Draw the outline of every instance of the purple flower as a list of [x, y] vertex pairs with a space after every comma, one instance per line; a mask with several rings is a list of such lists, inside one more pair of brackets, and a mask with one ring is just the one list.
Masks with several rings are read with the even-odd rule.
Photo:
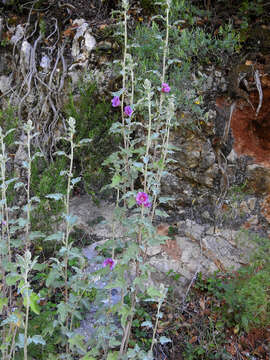
[[125, 115], [126, 114], [129, 118], [133, 112], [132, 108], [129, 106], [125, 106], [124, 111]]
[[112, 270], [115, 266], [115, 261], [111, 258], [107, 258], [103, 263], [103, 267], [105, 267], [109, 265], [110, 266], [110, 270]]
[[117, 107], [120, 106], [120, 100], [118, 96], [116, 96], [111, 100], [112, 104], [113, 107]]
[[166, 83], [162, 83], [162, 86], [161, 91], [165, 93], [169, 93], [171, 89], [169, 85]]
[[2, 225], [6, 226], [7, 224], [8, 223], [4, 220], [2, 220]]
[[149, 202], [149, 198], [147, 194], [143, 192], [138, 192], [137, 196], [136, 197], [136, 201], [138, 205], [144, 205], [146, 207], [151, 207], [151, 203]]

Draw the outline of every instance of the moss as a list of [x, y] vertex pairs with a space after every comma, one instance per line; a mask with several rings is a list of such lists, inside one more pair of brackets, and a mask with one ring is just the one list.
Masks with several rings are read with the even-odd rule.
[[[4, 133], [11, 129], [16, 129], [18, 126], [18, 119], [15, 115], [15, 110], [11, 105], [7, 105], [9, 106], [4, 110], [0, 110], [0, 123]], [[10, 147], [14, 143], [15, 139], [15, 131], [12, 131], [5, 139], [5, 144]]]
[[98, 94], [97, 86], [93, 81], [79, 84], [79, 97], [75, 99], [71, 93], [65, 109], [67, 117], [71, 116], [75, 118], [76, 122], [76, 142], [84, 138], [91, 138], [92, 142], [87, 146], [78, 149], [75, 155], [75, 163], [77, 175], [83, 176], [83, 190], [90, 194], [94, 194], [110, 181], [109, 170], [101, 166], [104, 160], [115, 150], [119, 140], [116, 136], [110, 134], [109, 130], [113, 122], [116, 121], [116, 115], [113, 113], [110, 100], [106, 100]]
[[[66, 193], [66, 178], [60, 175], [61, 170], [65, 169], [67, 165], [67, 160], [63, 157], [58, 157], [53, 163], [49, 164], [43, 159], [37, 158], [33, 161], [32, 166], [31, 188], [32, 194], [40, 198], [40, 202], [33, 210], [31, 216], [32, 231], [40, 231], [46, 234], [50, 234], [54, 227], [60, 220], [60, 214], [63, 210], [63, 203], [60, 201], [48, 200], [45, 196], [51, 193]], [[38, 249], [42, 250], [45, 254], [49, 254], [55, 247], [55, 242], [45, 242], [40, 239], [35, 244]]]

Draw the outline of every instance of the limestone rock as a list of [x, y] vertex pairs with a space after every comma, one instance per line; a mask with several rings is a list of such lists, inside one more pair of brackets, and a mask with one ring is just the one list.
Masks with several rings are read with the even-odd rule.
[[11, 78], [10, 76], [2, 75], [0, 77], [0, 94], [1, 92], [3, 93], [8, 92], [6, 91], [10, 90], [11, 84]]
[[28, 72], [30, 68], [30, 63], [32, 47], [30, 43], [28, 41], [24, 40], [22, 43], [22, 44], [20, 52], [20, 64], [21, 68], [24, 73]]
[[269, 193], [270, 191], [270, 169], [258, 164], [252, 164], [247, 167], [247, 171], [248, 185], [255, 193], [259, 195], [263, 195]]
[[87, 22], [86, 23], [84, 19], [78, 19], [73, 22], [74, 25], [78, 25], [76, 33], [73, 40], [71, 52], [73, 59], [74, 63], [78, 64], [83, 68], [87, 67], [89, 55], [96, 45], [96, 41], [92, 34], [91, 33], [90, 28]]
[[15, 34], [11, 37], [10, 42], [15, 45], [21, 40], [23, 39], [24, 35], [24, 29], [22, 25], [19, 25], [16, 27]]

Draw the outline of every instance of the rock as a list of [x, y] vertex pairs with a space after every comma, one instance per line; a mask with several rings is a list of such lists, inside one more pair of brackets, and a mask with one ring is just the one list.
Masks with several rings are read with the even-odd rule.
[[205, 227], [198, 224], [191, 220], [187, 219], [184, 223], [179, 223], [179, 226], [186, 236], [192, 240], [193, 241], [200, 241], [205, 230]]
[[265, 196], [261, 204], [261, 213], [267, 221], [269, 224], [270, 222], [270, 195], [266, 195], [268, 196]]
[[238, 157], [235, 151], [234, 152], [233, 148], [227, 157], [227, 160], [233, 163], [234, 162], [236, 161]]
[[[81, 197], [75, 197], [71, 200], [70, 205], [70, 212], [78, 217], [77, 227], [83, 230], [89, 235], [95, 235], [96, 238], [101, 239], [110, 239], [113, 235], [112, 228], [115, 205], [104, 200], [100, 201], [98, 205], [93, 201], [91, 196], [87, 195]], [[115, 228], [115, 236], [123, 236], [125, 230], [120, 226], [118, 224]]]
[[40, 62], [40, 67], [46, 72], [48, 72], [50, 68], [51, 59], [45, 54], [43, 54]]
[[248, 187], [257, 194], [259, 195], [263, 195], [270, 192], [270, 169], [258, 164], [252, 164], [247, 166], [247, 171]]
[[[217, 166], [215, 163], [216, 159], [211, 144], [206, 139], [195, 137], [193, 133], [184, 134], [179, 129], [173, 132], [171, 141], [179, 150], [175, 151], [173, 156], [177, 163], [173, 164], [170, 172], [183, 179], [189, 179], [191, 184], [195, 182], [207, 187], [213, 187], [215, 177], [217, 176], [219, 171]], [[177, 166], [177, 172], [173, 171], [173, 166]], [[179, 191], [176, 188], [176, 195]]]
[[246, 201], [242, 201], [240, 204], [240, 211], [244, 212], [245, 213], [250, 213], [250, 210], [248, 206]]
[[24, 29], [22, 25], [18, 25], [16, 28], [15, 33], [11, 38], [10, 40], [11, 44], [16, 45], [17, 45], [18, 42], [23, 39], [24, 35]]
[[112, 43], [108, 41], [100, 41], [97, 45], [97, 50], [107, 51], [112, 49]]
[[32, 47], [30, 43], [28, 41], [24, 40], [22, 43], [21, 49], [20, 52], [20, 64], [22, 71], [24, 74], [28, 72], [30, 68], [30, 63]]
[[84, 34], [85, 40], [85, 48], [89, 54], [94, 48], [95, 48], [96, 42], [95, 38], [88, 32], [85, 32], [85, 36]]
[[27, 144], [27, 138], [23, 133], [20, 138], [20, 141], [21, 143], [18, 148], [15, 154], [14, 160], [14, 164], [18, 166], [19, 167], [21, 167], [23, 162], [26, 161], [28, 161], [28, 158], [27, 149], [25, 145]]
[[258, 225], [259, 221], [258, 220], [258, 216], [256, 215], [252, 216], [246, 220], [248, 221], [247, 222], [251, 225]]
[[256, 208], [255, 207], [257, 200], [255, 197], [251, 197], [253, 198], [249, 198], [247, 201], [247, 205], [248, 204], [250, 210], [252, 211]]
[[86, 68], [88, 64], [88, 59], [90, 54], [95, 47], [96, 45], [96, 41], [94, 37], [92, 36], [89, 25], [88, 24], [84, 19], [78, 19], [73, 22], [74, 25], [78, 25], [77, 30], [72, 43], [72, 47], [71, 52], [74, 62], [75, 63], [84, 68]]
[[9, 76], [1, 75], [0, 78], [0, 93], [4, 93], [8, 91], [9, 89], [10, 91], [11, 85], [11, 77]]

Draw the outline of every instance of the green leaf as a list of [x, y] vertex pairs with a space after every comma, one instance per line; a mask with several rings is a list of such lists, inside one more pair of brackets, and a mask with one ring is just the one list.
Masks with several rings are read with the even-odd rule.
[[131, 313], [131, 309], [125, 305], [124, 305], [120, 307], [119, 311], [119, 315], [121, 315], [121, 325], [123, 329], [125, 328], [126, 324], [127, 318]]
[[64, 233], [62, 232], [59, 232], [55, 233], [49, 236], [44, 239], [46, 241], [52, 241], [56, 240], [57, 241], [61, 241], [63, 239]]
[[98, 360], [96, 358], [88, 354], [87, 354], [80, 360]]
[[157, 216], [164, 217], [168, 217], [169, 216], [165, 211], [158, 209], [155, 210], [155, 215]]
[[18, 337], [18, 342], [17, 340], [16, 344], [19, 348], [23, 348], [24, 346], [24, 334], [20, 333]]
[[79, 145], [87, 144], [88, 143], [92, 142], [93, 139], [85, 138], [79, 141]]
[[31, 198], [31, 202], [35, 201], [39, 203], [40, 203], [40, 198], [36, 196], [35, 196]]
[[[37, 293], [32, 292], [29, 297], [29, 304], [31, 309], [35, 314], [39, 315], [40, 313], [40, 307], [37, 302], [40, 299]], [[23, 303], [26, 308], [27, 305], [27, 296], [24, 296], [24, 298]]]
[[43, 232], [37, 231], [32, 231], [34, 232], [30, 232], [29, 237], [30, 240], [38, 239], [46, 237], [45, 236], [45, 234], [41, 233]]
[[120, 90], [116, 92], [112, 92], [112, 96], [117, 97], [119, 97], [123, 94], [125, 89], [121, 88], [123, 89], [120, 89]]
[[115, 352], [110, 352], [107, 357], [107, 360], [118, 360], [119, 356], [118, 358], [119, 354], [119, 352], [117, 351], [113, 351]]
[[68, 214], [63, 214], [63, 216], [66, 222], [71, 226], [75, 225], [78, 219], [78, 217], [71, 214], [67, 215]]
[[20, 278], [21, 280], [21, 276], [18, 274], [9, 274], [8, 276], [7, 274], [6, 280], [6, 284], [9, 286], [15, 285]]
[[84, 337], [81, 335], [77, 334], [68, 339], [69, 345], [70, 343], [72, 350], [75, 346], [76, 347], [85, 353], [86, 352], [86, 348], [84, 344]]
[[153, 328], [153, 325], [151, 321], [145, 321], [140, 325], [143, 327]]
[[44, 157], [44, 154], [40, 152], [36, 152], [33, 156], [32, 158], [33, 160], [38, 157]]
[[54, 153], [54, 155], [63, 156], [67, 156], [67, 154], [63, 151], [58, 151]]
[[57, 311], [60, 317], [60, 321], [63, 323], [64, 323], [68, 315], [68, 313], [69, 313], [67, 304], [66, 304], [63, 302], [62, 302], [58, 304], [57, 307], [58, 310]]
[[18, 224], [20, 227], [24, 227], [27, 223], [27, 219], [21, 218], [18, 219]]
[[113, 178], [112, 179], [111, 186], [114, 187], [115, 187], [121, 183], [122, 179], [122, 177], [118, 174], [114, 174]]
[[28, 339], [28, 344], [32, 343], [37, 344], [46, 345], [46, 343], [42, 336], [40, 335], [34, 335], [33, 337], [29, 338]]
[[74, 178], [71, 180], [71, 184], [74, 185], [79, 182], [81, 181], [81, 177], [76, 177], [78, 178]]
[[64, 195], [60, 193], [55, 193], [53, 194], [49, 194], [45, 197], [51, 199], [52, 199], [57, 201], [63, 199]]
[[159, 340], [159, 341], [162, 345], [169, 342], [172, 342], [171, 339], [168, 338], [164, 336], [161, 336]]
[[114, 337], [112, 335], [109, 340], [109, 347], [112, 349], [120, 346], [121, 344], [121, 342]]
[[56, 280], [59, 280], [61, 278], [61, 274], [59, 272], [56, 268], [52, 268], [47, 278], [46, 282], [46, 286], [49, 287], [53, 285], [56, 285]]
[[151, 286], [147, 288], [147, 294], [152, 298], [161, 298], [162, 296], [161, 292], [159, 290], [152, 286]]
[[0, 313], [1, 313], [4, 306], [8, 304], [8, 298], [0, 298]]

